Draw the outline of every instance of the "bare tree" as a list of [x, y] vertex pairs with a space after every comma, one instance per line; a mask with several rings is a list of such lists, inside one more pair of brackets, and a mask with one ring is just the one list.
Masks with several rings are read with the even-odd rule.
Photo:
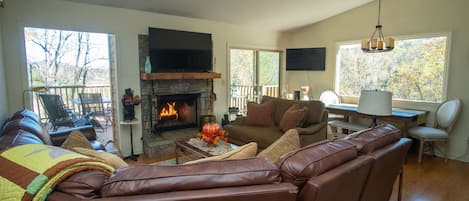
[[43, 50], [44, 56], [44, 60], [41, 62], [31, 62], [29, 66], [34, 66], [37, 71], [41, 76], [45, 85], [58, 85], [59, 83], [58, 74], [61, 68], [63, 67], [62, 60], [66, 53], [67, 45], [72, 34], [70, 33], [65, 33], [60, 30], [55, 30], [53, 31], [47, 31], [40, 33], [36, 32], [36, 33], [32, 35], [37, 37], [31, 37], [31, 42], [35, 44]]
[[[84, 32], [77, 32], [57, 30], [26, 28], [25, 33], [27, 51], [34, 53], [30, 55], [28, 52], [28, 66], [30, 69], [31, 79], [34, 83], [51, 86], [76, 85], [86, 85], [91, 70], [106, 67], [97, 65], [96, 61], [103, 60], [108, 60], [107, 56], [98, 56], [103, 54], [97, 54], [98, 48], [92, 44], [90, 33]], [[97, 73], [95, 77], [99, 80], [107, 76]], [[101, 70], [99, 72], [108, 72], [108, 69]], [[42, 53], [43, 56], [37, 56]]]

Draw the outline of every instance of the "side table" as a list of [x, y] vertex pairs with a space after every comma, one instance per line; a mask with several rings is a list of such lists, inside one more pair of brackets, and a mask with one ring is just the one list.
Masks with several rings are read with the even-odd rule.
[[130, 129], [130, 138], [131, 150], [131, 154], [130, 156], [125, 158], [126, 159], [137, 161], [138, 156], [134, 154], [133, 143], [133, 130], [132, 126], [135, 125], [139, 124], [139, 121], [135, 119], [136, 120], [126, 121], [122, 121], [121, 120], [120, 125], [129, 125]]

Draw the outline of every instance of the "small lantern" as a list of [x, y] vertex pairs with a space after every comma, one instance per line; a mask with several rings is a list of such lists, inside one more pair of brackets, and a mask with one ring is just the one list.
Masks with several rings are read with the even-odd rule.
[[228, 119], [230, 122], [235, 121], [237, 117], [239, 112], [239, 108], [237, 107], [229, 107], [228, 114], [229, 112]]

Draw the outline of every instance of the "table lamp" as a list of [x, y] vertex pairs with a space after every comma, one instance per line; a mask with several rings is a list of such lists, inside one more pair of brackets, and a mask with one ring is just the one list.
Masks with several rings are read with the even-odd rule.
[[373, 120], [369, 128], [374, 128], [377, 124], [377, 116], [388, 116], [392, 114], [392, 93], [387, 91], [371, 90], [363, 90], [360, 94], [357, 112], [373, 116]]
[[48, 90], [48, 88], [44, 86], [40, 86], [38, 87], [34, 87], [27, 89], [23, 91], [23, 108], [27, 107], [26, 106], [26, 99], [25, 101], [26, 93], [29, 92], [47, 92]]

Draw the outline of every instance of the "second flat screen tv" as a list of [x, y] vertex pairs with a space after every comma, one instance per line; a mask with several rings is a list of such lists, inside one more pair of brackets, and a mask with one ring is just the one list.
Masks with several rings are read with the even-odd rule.
[[152, 72], [212, 72], [212, 41], [211, 34], [164, 29], [149, 27], [149, 49]]
[[286, 71], [325, 71], [325, 60], [326, 48], [296, 48], [294, 49], [286, 49]]

